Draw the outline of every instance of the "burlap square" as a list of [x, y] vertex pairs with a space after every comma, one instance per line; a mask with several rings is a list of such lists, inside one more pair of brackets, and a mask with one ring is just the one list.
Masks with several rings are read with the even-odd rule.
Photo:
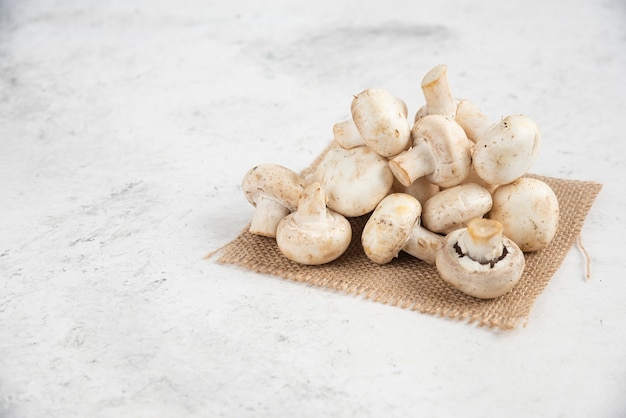
[[[491, 328], [512, 329], [529, 316], [532, 306], [561, 264], [580, 232], [585, 218], [601, 188], [601, 184], [585, 181], [567, 180], [533, 175], [552, 187], [559, 201], [560, 209], [560, 221], [558, 230], [551, 244], [539, 252], [526, 254], [526, 269], [519, 283], [506, 295], [490, 300], [481, 300], [464, 294], [450, 287], [439, 277], [436, 268], [403, 252], [388, 265], [379, 265], [372, 262], [365, 256], [360, 243], [361, 232], [369, 215], [350, 219], [353, 230], [353, 239], [347, 251], [338, 259], [328, 264], [317, 266], [300, 265], [285, 258], [279, 251], [274, 239], [254, 235], [244, 231], [235, 239], [220, 249], [217, 263], [237, 265], [258, 273], [267, 274], [355, 295], [362, 295], [377, 302], [460, 320]], [[312, 170], [327, 150], [337, 145], [333, 143], [304, 171]]]

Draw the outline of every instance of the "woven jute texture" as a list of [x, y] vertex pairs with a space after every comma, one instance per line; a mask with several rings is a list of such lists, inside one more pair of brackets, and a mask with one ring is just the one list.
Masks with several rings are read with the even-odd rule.
[[[585, 218], [602, 186], [598, 183], [545, 177], [531, 175], [545, 182], [552, 187], [559, 201], [560, 219], [558, 230], [551, 244], [538, 252], [526, 254], [526, 267], [520, 282], [506, 295], [490, 300], [482, 300], [464, 294], [450, 287], [439, 277], [436, 268], [403, 252], [388, 265], [379, 265], [372, 262], [365, 256], [360, 243], [361, 232], [370, 215], [349, 219], [353, 229], [353, 239], [347, 251], [338, 259], [325, 265], [307, 266], [290, 261], [281, 254], [274, 239], [254, 235], [244, 231], [239, 236], [219, 250], [218, 263], [236, 265], [252, 271], [334, 290], [352, 295], [360, 295], [377, 302], [449, 318], [453, 318], [495, 329], [512, 329], [519, 325], [520, 321], [526, 322], [536, 299], [543, 291], [551, 278], [558, 269], [580, 232]], [[323, 152], [305, 172], [314, 168], [324, 154]], [[335, 145], [331, 144], [325, 152]]]

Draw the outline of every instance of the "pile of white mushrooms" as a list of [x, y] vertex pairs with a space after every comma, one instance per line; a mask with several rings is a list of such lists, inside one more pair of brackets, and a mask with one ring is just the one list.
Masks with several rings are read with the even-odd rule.
[[472, 296], [485, 299], [498, 297], [510, 291], [521, 278], [525, 264], [524, 253], [537, 251], [548, 246], [556, 233], [559, 217], [558, 201], [553, 191], [545, 182], [525, 176], [536, 160], [541, 146], [541, 135], [535, 123], [525, 115], [509, 115], [494, 123], [472, 102], [454, 97], [449, 86], [446, 65], [439, 65], [428, 72], [420, 83], [426, 102], [417, 112], [411, 127], [406, 104], [383, 88], [370, 88], [354, 96], [351, 105], [351, 119], [333, 125], [334, 140], [339, 146], [329, 150], [310, 174], [302, 176], [278, 164], [262, 164], [253, 168], [245, 175], [242, 186], [247, 199], [256, 207], [249, 229], [250, 233], [275, 238], [281, 253], [290, 260], [307, 265], [323, 264], [335, 260], [345, 252], [352, 239], [351, 223], [346, 218], [370, 215], [361, 235], [362, 250], [373, 263], [388, 264], [403, 251], [436, 267], [442, 279], [455, 288]]

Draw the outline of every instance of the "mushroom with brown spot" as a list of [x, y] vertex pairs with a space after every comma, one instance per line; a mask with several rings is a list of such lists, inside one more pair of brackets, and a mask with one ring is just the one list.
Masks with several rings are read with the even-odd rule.
[[242, 189], [248, 201], [256, 208], [249, 228], [250, 233], [274, 238], [276, 234], [276, 229], [280, 220], [296, 209], [299, 197], [304, 187], [302, 178], [295, 172], [281, 165], [265, 163], [255, 166], [247, 172], [242, 181]]
[[469, 222], [466, 228], [459, 229], [447, 235], [436, 256], [436, 267], [442, 279], [450, 285], [462, 292], [477, 298], [488, 299], [499, 297], [509, 292], [519, 281], [522, 276], [525, 266], [524, 254], [516, 244], [502, 233], [503, 229], [501, 223], [490, 219], [478, 218]]
[[312, 265], [324, 264], [333, 261], [343, 254], [349, 246], [352, 235], [351, 225], [345, 217], [327, 208], [326, 203], [326, 197], [319, 182], [314, 182], [306, 187], [300, 197], [297, 210], [281, 220], [277, 228], [276, 241], [279, 249], [284, 256], [291, 260], [301, 264]]

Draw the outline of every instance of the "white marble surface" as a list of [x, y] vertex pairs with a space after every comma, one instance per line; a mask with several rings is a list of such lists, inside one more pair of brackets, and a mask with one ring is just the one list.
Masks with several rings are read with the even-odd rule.
[[[626, 326], [625, 189], [626, 5], [623, 0], [525, 1], [319, 1], [302, 3], [285, 0], [256, 1], [64, 0], [2, 0], [0, 10], [0, 417], [174, 417], [467, 416], [626, 417]], [[428, 68], [446, 62], [455, 94], [473, 99], [492, 117], [525, 112], [537, 121], [545, 137], [542, 154], [533, 171], [545, 175], [602, 182], [604, 186], [583, 228], [582, 240], [592, 260], [592, 280], [585, 280], [584, 256], [574, 247], [532, 310], [527, 326], [508, 332], [496, 332], [216, 264], [202, 258], [235, 237], [248, 222], [253, 211], [240, 192], [241, 177], [252, 165], [274, 161], [300, 171], [329, 142], [332, 124], [348, 116], [351, 95], [367, 87], [382, 86], [405, 100], [413, 113], [423, 100], [418, 84]]]

